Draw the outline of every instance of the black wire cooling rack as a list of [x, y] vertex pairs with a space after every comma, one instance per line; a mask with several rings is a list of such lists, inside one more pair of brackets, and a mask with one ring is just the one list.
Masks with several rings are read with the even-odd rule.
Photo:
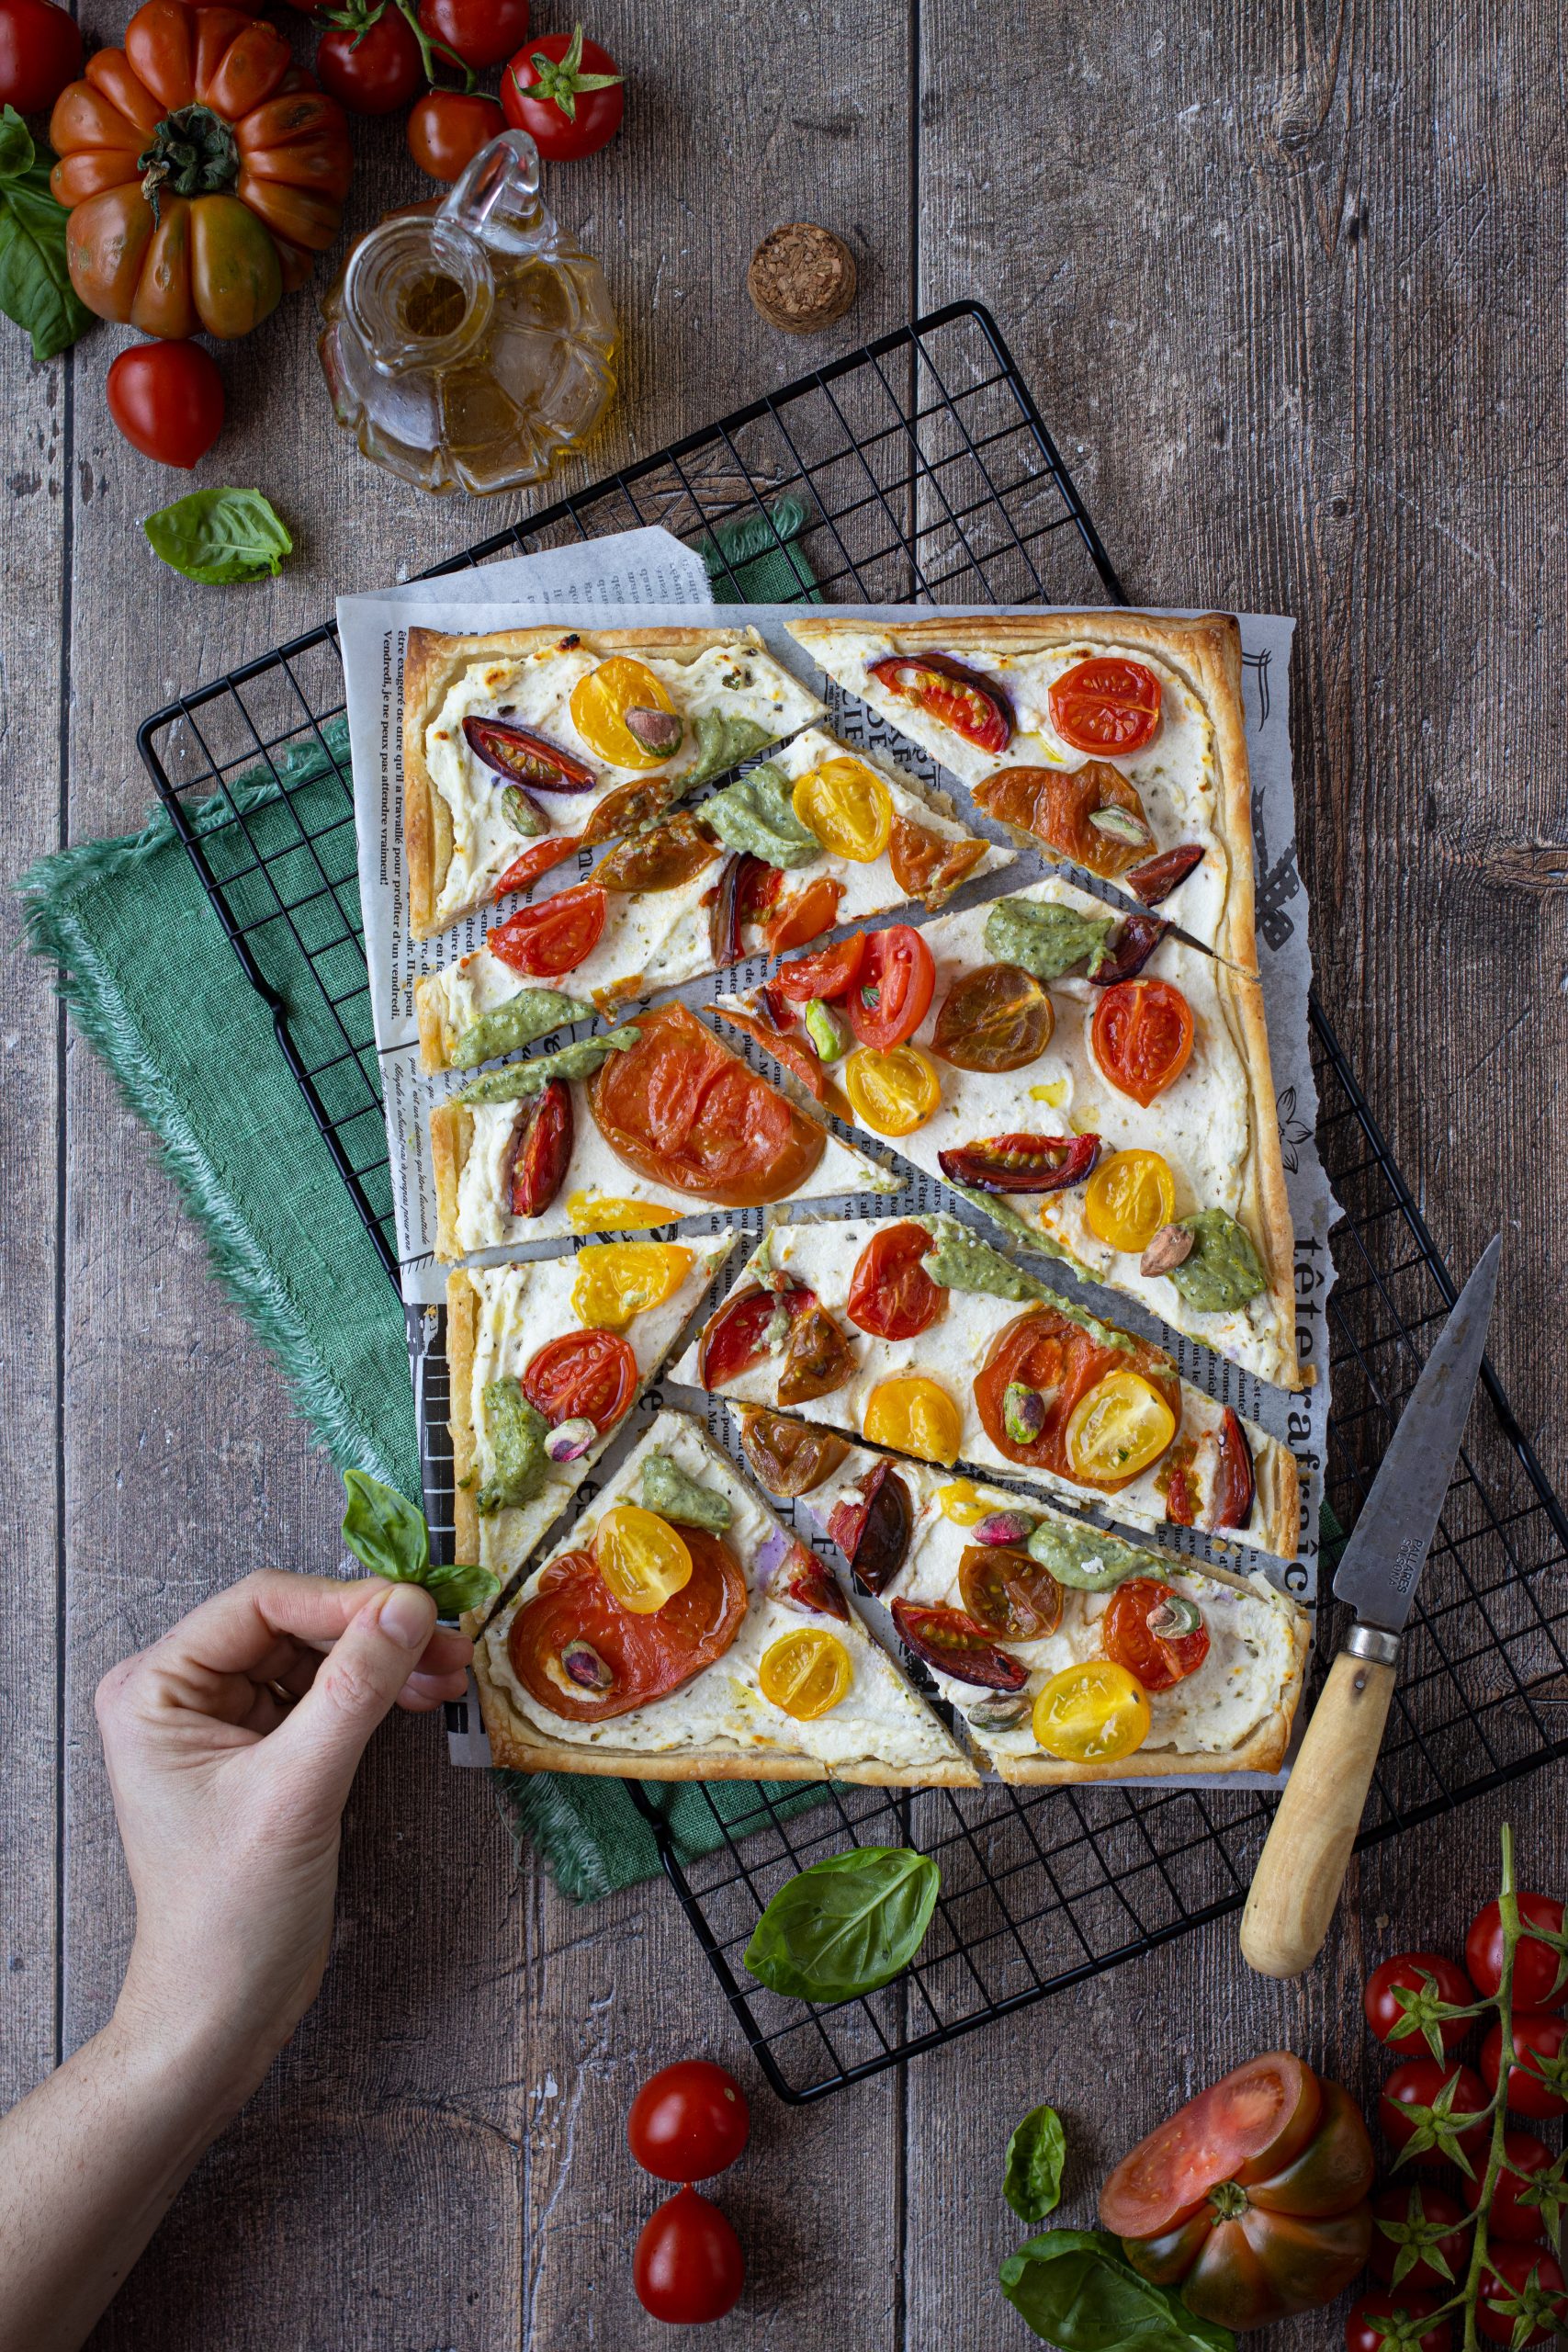
[[[714, 1851], [682, 1861], [660, 1811], [634, 1782], [680, 1900], [770, 2082], [788, 2100], [815, 2098], [1153, 1948], [1241, 1905], [1274, 1805], [1266, 1792], [1146, 1788], [898, 1792], [834, 1787], [815, 1805], [729, 1783], [713, 1812]], [[979, 305], [957, 303], [913, 323], [467, 550], [439, 571], [655, 522], [704, 549], [722, 601], [1123, 602], [1120, 582], [995, 324]], [[389, 1273], [398, 1279], [387, 1147], [360, 927], [343, 684], [334, 628], [326, 624], [158, 711], [139, 730], [141, 752]], [[1396, 1696], [1360, 1842], [1374, 1842], [1568, 1753], [1568, 1522], [1489, 1367], [1403, 1651]], [[1311, 1013], [1323, 1159], [1346, 1216], [1334, 1236], [1339, 1283], [1328, 1304], [1333, 1396], [1325, 1483], [1339, 1529], [1348, 1532], [1401, 1408], [1457, 1292], [1316, 1000]], [[746, 1975], [741, 1957], [762, 1906], [793, 1872], [847, 1844], [914, 1844], [938, 1860], [943, 1889], [919, 1962], [885, 1992], [825, 2008], [780, 1998]], [[440, 1316], [409, 1311], [432, 1542], [448, 1557], [451, 1488]], [[1320, 1644], [1331, 1650], [1339, 1611], [1320, 1611]]]

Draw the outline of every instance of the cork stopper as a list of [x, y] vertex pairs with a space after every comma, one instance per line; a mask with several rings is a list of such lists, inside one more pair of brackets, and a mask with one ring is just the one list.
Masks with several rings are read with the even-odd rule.
[[757, 248], [748, 270], [747, 288], [755, 307], [773, 326], [793, 334], [809, 334], [825, 328], [844, 315], [854, 300], [858, 281], [853, 256], [843, 242], [829, 231], [812, 222], [790, 222], [774, 229]]

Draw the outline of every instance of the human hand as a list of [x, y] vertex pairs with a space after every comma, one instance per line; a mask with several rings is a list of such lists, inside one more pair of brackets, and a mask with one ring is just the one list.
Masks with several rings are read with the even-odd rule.
[[471, 1643], [436, 1626], [434, 1603], [421, 1587], [367, 1577], [352, 1582], [263, 1570], [197, 1608], [159, 1642], [112, 1669], [97, 1689], [96, 1712], [138, 1913], [135, 1940], [118, 2014], [123, 2023], [204, 2068], [219, 2102], [237, 2107], [251, 2093], [316, 1996], [330, 1947], [343, 1808], [367, 1739], [394, 1703], [419, 1713], [462, 1695]]

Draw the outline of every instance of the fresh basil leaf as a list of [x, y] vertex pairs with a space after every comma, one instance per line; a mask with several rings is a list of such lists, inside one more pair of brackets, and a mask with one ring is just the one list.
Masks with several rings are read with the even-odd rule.
[[13, 107], [0, 110], [0, 311], [30, 334], [34, 360], [45, 361], [73, 343], [94, 321], [71, 284], [66, 257], [67, 209], [57, 202], [49, 187], [49, 164], [40, 158], [27, 127]]
[[1232, 2332], [1194, 2316], [1170, 2291], [1143, 2279], [1126, 2262], [1116, 2239], [1100, 2233], [1057, 2229], [1036, 2236], [1002, 2262], [999, 2276], [1003, 2293], [1037, 2335], [1060, 2352], [1235, 2352]]
[[1025, 2223], [1038, 2222], [1058, 2205], [1066, 2151], [1063, 2125], [1055, 2110], [1043, 2103], [1028, 2113], [1009, 2139], [1003, 2182], [1004, 2196], [1011, 2208]]
[[276, 574], [294, 546], [289, 532], [261, 492], [224, 486], [196, 491], [147, 518], [142, 527], [159, 559], [184, 576], [201, 584], [238, 584]]
[[448, 1566], [430, 1566], [422, 1580], [437, 1604], [438, 1614], [445, 1618], [455, 1618], [492, 1600], [501, 1589], [497, 1575], [479, 1565], [456, 1564]]
[[423, 1514], [400, 1493], [356, 1467], [344, 1473], [348, 1499], [342, 1524], [342, 1535], [349, 1551], [370, 1573], [397, 1580], [425, 1583], [431, 1573], [428, 1532]]
[[743, 1957], [750, 1972], [773, 1991], [818, 2002], [847, 1999], [884, 1985], [913, 1962], [925, 1937], [940, 1890], [941, 1875], [934, 1860], [904, 1848], [868, 1847], [850, 1849], [815, 1863], [781, 1887], [763, 1911]]

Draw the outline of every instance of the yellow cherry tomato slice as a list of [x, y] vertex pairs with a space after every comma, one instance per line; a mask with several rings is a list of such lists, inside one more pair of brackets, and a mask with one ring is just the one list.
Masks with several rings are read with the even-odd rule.
[[664, 1303], [681, 1287], [695, 1261], [694, 1252], [683, 1245], [644, 1242], [593, 1244], [580, 1251], [571, 1298], [572, 1309], [585, 1328], [624, 1331], [636, 1316]]
[[884, 781], [865, 763], [850, 757], [837, 755], [797, 780], [792, 795], [794, 812], [829, 853], [857, 863], [871, 863], [887, 848], [895, 813], [893, 799]]
[[974, 1526], [987, 1514], [988, 1507], [981, 1498], [972, 1481], [963, 1477], [937, 1489], [936, 1499], [944, 1517], [952, 1522], [964, 1527]]
[[1164, 1397], [1146, 1380], [1129, 1371], [1118, 1371], [1105, 1376], [1081, 1397], [1070, 1414], [1066, 1430], [1066, 1453], [1074, 1475], [1095, 1483], [1132, 1479], [1161, 1456], [1175, 1436], [1176, 1419]]
[[1151, 1719], [1147, 1695], [1131, 1672], [1110, 1660], [1098, 1659], [1067, 1668], [1052, 1676], [1037, 1695], [1032, 1711], [1032, 1728], [1037, 1744], [1049, 1754], [1064, 1760], [1089, 1763], [1115, 1762], [1134, 1753], [1148, 1736]]
[[572, 1230], [580, 1233], [646, 1229], [672, 1222], [675, 1215], [671, 1209], [622, 1197], [592, 1195], [576, 1191], [567, 1198], [567, 1215]]
[[1115, 1152], [1098, 1166], [1085, 1191], [1084, 1218], [1096, 1238], [1119, 1253], [1142, 1252], [1160, 1227], [1171, 1221], [1176, 1211], [1173, 1172], [1162, 1155], [1148, 1149], [1135, 1148]]
[[961, 1446], [962, 1422], [958, 1407], [942, 1385], [923, 1375], [910, 1375], [882, 1382], [871, 1394], [865, 1408], [862, 1430], [870, 1442], [950, 1467], [956, 1459]]
[[636, 707], [672, 715], [675, 707], [664, 685], [646, 664], [629, 656], [614, 656], [603, 662], [579, 680], [570, 695], [571, 720], [583, 741], [597, 757], [616, 767], [642, 772], [663, 766], [679, 748], [679, 740], [666, 752], [649, 750], [626, 725], [626, 713]]
[[671, 1523], [639, 1506], [622, 1503], [606, 1511], [598, 1525], [593, 1552], [603, 1580], [620, 1605], [635, 1614], [653, 1614], [687, 1584], [694, 1571], [690, 1550]]
[[845, 1645], [831, 1634], [817, 1628], [803, 1628], [786, 1634], [769, 1646], [759, 1665], [759, 1682], [763, 1697], [795, 1720], [812, 1721], [829, 1713], [847, 1696], [852, 1682], [852, 1664]]
[[858, 1122], [883, 1136], [898, 1136], [912, 1133], [930, 1118], [941, 1102], [941, 1080], [934, 1064], [920, 1049], [905, 1043], [886, 1053], [862, 1046], [849, 1056], [843, 1066], [843, 1083]]

